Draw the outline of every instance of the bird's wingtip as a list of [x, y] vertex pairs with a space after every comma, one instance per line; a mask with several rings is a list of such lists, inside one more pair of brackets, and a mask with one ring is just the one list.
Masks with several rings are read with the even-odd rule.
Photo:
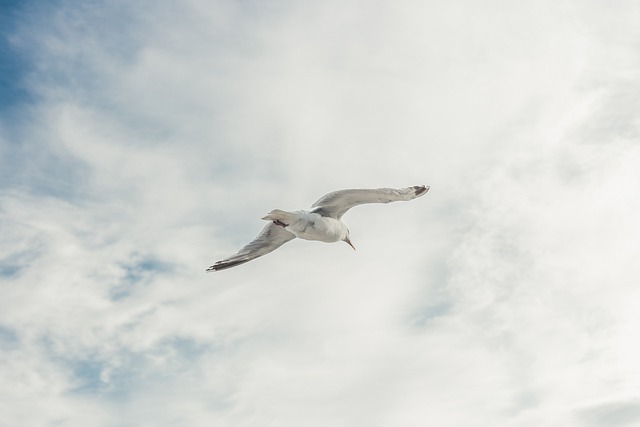
[[414, 186], [415, 194], [416, 196], [420, 196], [424, 194], [429, 191], [430, 187], [431, 186], [420, 185], [418, 186]]
[[212, 272], [217, 271], [225, 267], [222, 261], [219, 261], [210, 266], [204, 271], [207, 272]]
[[218, 271], [223, 270], [239, 265], [243, 264], [251, 260], [252, 258], [247, 259], [230, 259], [219, 261], [205, 270], [207, 272]]

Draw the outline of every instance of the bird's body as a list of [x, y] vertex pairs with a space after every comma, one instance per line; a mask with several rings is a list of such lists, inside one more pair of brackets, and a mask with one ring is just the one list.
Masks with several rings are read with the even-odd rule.
[[271, 252], [290, 240], [296, 238], [319, 241], [330, 243], [340, 241], [344, 241], [354, 248], [350, 240], [349, 230], [341, 218], [347, 210], [356, 205], [368, 203], [387, 203], [397, 201], [407, 201], [412, 200], [423, 195], [429, 190], [429, 186], [414, 186], [401, 189], [392, 189], [388, 188], [372, 189], [342, 190], [329, 193], [313, 204], [311, 210], [302, 210], [291, 212], [278, 209], [274, 210], [261, 219], [270, 221], [255, 239], [240, 250], [237, 254], [215, 263], [206, 271], [215, 271], [234, 267]]
[[292, 212], [276, 210], [263, 218], [264, 220], [278, 221], [275, 223], [282, 226], [296, 237], [307, 240], [315, 240], [330, 243], [344, 240], [348, 235], [348, 230], [345, 224], [341, 221], [331, 217], [321, 215], [315, 212], [303, 210]]

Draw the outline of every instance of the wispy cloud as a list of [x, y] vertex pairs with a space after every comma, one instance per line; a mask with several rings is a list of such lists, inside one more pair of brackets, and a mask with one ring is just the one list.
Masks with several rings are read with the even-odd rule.
[[[630, 425], [638, 420], [638, 290], [640, 239], [637, 223], [640, 150], [636, 114], [640, 101], [638, 7], [631, 3], [614, 8], [594, 2], [516, 4], [499, 1], [480, 6], [471, 2], [378, 4], [357, 1], [312, 3], [194, 2], [109, 3], [33, 2], [11, 18], [10, 44], [27, 61], [15, 88], [26, 87], [29, 98], [14, 98], [0, 121], [0, 362], [2, 421], [9, 424], [148, 425], [416, 426], [428, 422], [442, 426], [563, 424], [569, 426]], [[232, 253], [261, 230], [260, 217], [272, 208], [299, 209], [332, 189], [431, 184], [429, 196], [413, 203], [359, 207], [345, 216], [358, 249], [296, 241], [241, 268], [206, 275], [203, 270], [211, 261]]]

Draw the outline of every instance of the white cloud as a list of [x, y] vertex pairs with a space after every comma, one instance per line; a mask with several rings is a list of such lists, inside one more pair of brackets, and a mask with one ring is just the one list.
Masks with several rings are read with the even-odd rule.
[[[0, 276], [3, 280], [0, 319], [2, 424], [139, 425], [417, 426], [510, 425], [631, 425], [638, 420], [638, 316], [639, 198], [634, 188], [639, 180], [637, 25], [638, 8], [632, 2], [614, 9], [595, 2], [489, 3], [481, 6], [462, 1], [444, 5], [347, 2], [246, 4], [194, 1], [177, 4], [81, 6], [69, 1], [32, 10], [13, 40], [33, 58], [34, 70], [27, 80], [38, 102], [22, 109], [24, 121], [2, 121], [3, 189], [0, 193]], [[208, 263], [235, 251], [261, 229], [260, 217], [271, 208], [299, 209], [334, 188], [423, 184], [433, 185], [429, 195], [415, 202], [361, 207], [346, 215], [358, 252], [346, 246], [293, 241], [271, 255], [232, 270], [204, 275]]]

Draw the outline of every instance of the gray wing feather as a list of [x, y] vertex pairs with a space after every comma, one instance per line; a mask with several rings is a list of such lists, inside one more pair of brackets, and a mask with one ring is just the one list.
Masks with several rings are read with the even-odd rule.
[[268, 254], [281, 246], [285, 243], [295, 238], [294, 234], [288, 231], [283, 227], [277, 225], [270, 221], [255, 239], [242, 248], [237, 254], [217, 262], [208, 268], [206, 271], [217, 271], [233, 267], [242, 264], [259, 257]]
[[423, 195], [431, 188], [427, 186], [413, 186], [411, 187], [396, 189], [387, 188], [369, 189], [351, 189], [335, 191], [327, 194], [321, 198], [312, 205], [312, 212], [315, 211], [325, 216], [333, 217], [339, 219], [351, 208], [360, 204], [375, 203], [388, 203], [398, 201], [407, 201], [412, 200]]

